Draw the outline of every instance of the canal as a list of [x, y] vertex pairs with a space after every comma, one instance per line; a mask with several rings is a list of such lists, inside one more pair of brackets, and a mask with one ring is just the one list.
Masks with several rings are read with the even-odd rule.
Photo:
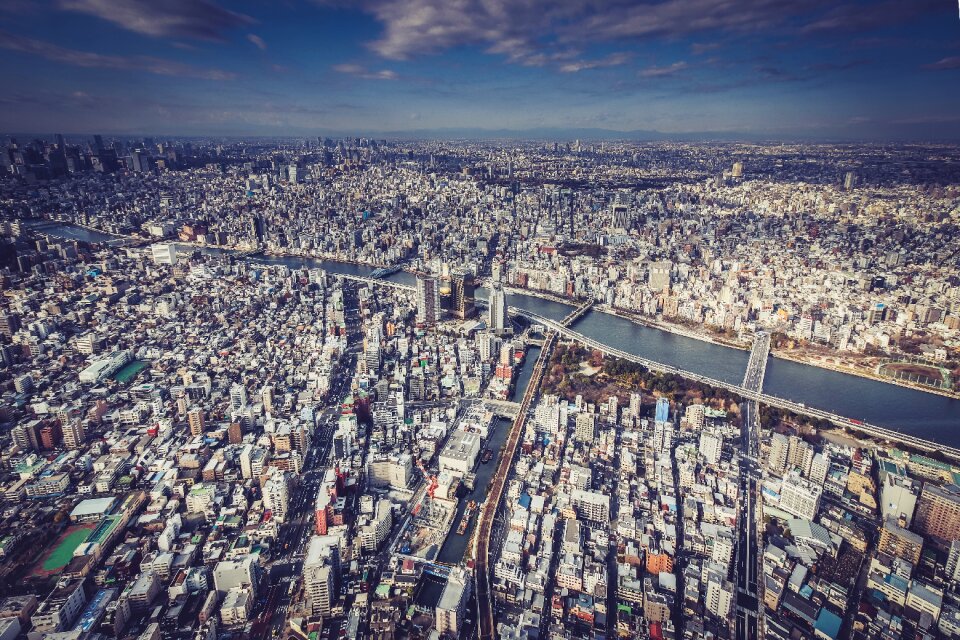
[[[507, 418], [497, 417], [494, 432], [484, 446], [491, 449], [495, 454], [489, 463], [478, 463], [475, 470], [476, 476], [475, 488], [459, 504], [453, 527], [437, 557], [439, 561], [451, 564], [458, 564], [463, 558], [477, 519], [476, 512], [472, 517], [469, 526], [463, 535], [457, 534], [456, 529], [469, 501], [474, 500], [479, 506], [485, 498], [490, 480], [499, 463], [502, 450], [513, 422]], [[511, 399], [517, 401], [522, 398], [530, 381], [536, 361], [540, 353], [540, 347], [531, 346], [528, 350], [523, 364], [517, 378], [516, 383]]]

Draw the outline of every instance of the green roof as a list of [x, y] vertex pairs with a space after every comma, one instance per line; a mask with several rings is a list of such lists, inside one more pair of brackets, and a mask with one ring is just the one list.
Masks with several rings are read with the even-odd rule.
[[928, 457], [917, 454], [912, 454], [910, 457], [910, 461], [918, 464], [935, 468], [944, 471], [949, 471], [953, 468], [951, 465], [938, 461]]

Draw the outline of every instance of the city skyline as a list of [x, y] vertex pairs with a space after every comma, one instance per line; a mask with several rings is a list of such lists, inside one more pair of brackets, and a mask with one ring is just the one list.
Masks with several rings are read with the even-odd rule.
[[441, 3], [436, 0], [290, 3], [271, 8], [257, 3], [169, 2], [62, 0], [55, 2], [13, 2], [0, 9], [0, 72], [6, 84], [0, 129], [8, 133], [53, 132], [118, 135], [330, 135], [344, 133], [403, 136], [542, 137], [567, 134], [599, 137], [773, 139], [872, 140], [900, 139], [943, 140], [960, 138], [960, 118], [953, 108], [960, 96], [960, 51], [955, 35], [957, 12], [950, 2], [852, 2], [831, 6], [815, 0], [793, 3], [758, 2], [748, 7], [680, 0], [652, 4], [518, 1]]

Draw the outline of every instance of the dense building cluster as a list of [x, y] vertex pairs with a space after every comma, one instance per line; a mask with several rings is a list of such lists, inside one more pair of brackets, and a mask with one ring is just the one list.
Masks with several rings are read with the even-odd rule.
[[519, 288], [595, 301], [613, 311], [637, 315], [669, 327], [693, 326], [732, 337], [762, 328], [782, 335], [773, 347], [794, 349], [798, 358], [815, 358], [824, 351], [840, 356], [829, 364], [874, 372], [882, 357], [921, 358], [927, 369], [889, 368], [875, 373], [951, 390], [960, 328], [960, 253], [957, 249], [958, 190], [949, 168], [956, 151], [945, 147], [864, 147], [647, 144], [518, 144], [507, 148], [485, 144], [400, 143], [364, 139], [206, 145], [152, 141], [115, 141], [109, 147], [99, 138], [81, 145], [39, 142], [9, 144], [3, 159], [11, 173], [3, 190], [6, 206], [18, 216], [65, 220], [105, 230], [215, 245], [405, 267], [447, 276], [454, 268]]

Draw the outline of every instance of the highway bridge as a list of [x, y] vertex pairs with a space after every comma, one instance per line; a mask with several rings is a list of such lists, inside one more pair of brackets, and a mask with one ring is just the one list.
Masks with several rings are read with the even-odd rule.
[[589, 301], [579, 306], [572, 311], [564, 318], [559, 323], [566, 327], [569, 327], [582, 317], [593, 305], [593, 301]]

